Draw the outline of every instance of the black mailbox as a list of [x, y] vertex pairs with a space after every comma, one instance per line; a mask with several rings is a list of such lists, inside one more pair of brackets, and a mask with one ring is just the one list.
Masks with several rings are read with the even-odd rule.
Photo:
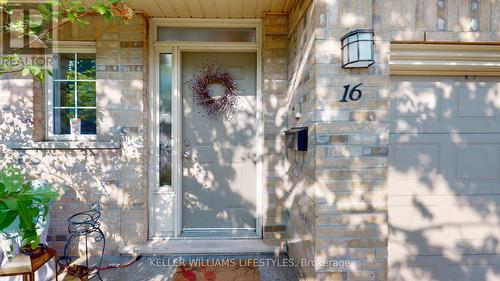
[[287, 148], [299, 151], [307, 151], [308, 141], [308, 128], [306, 127], [295, 127], [285, 131], [285, 143]]

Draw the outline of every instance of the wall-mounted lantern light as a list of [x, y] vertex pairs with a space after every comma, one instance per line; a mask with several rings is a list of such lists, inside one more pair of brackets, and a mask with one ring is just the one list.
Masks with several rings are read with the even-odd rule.
[[368, 67], [374, 63], [374, 38], [374, 33], [372, 29], [360, 29], [349, 32], [341, 38], [342, 52], [342, 68], [364, 68]]

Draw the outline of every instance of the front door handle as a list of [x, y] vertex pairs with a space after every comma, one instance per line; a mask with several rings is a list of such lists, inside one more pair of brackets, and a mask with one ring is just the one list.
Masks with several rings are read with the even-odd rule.
[[170, 145], [160, 141], [160, 148], [163, 152], [164, 151], [170, 152], [171, 150]]

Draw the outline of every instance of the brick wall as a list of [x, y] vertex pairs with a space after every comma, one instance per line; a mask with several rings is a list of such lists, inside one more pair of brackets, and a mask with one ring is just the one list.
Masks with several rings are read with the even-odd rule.
[[[389, 83], [388, 60], [388, 42], [380, 39], [376, 31], [375, 58], [377, 63], [367, 69], [355, 70], [341, 69], [341, 58], [340, 37], [351, 29], [371, 26], [371, 17], [367, 14], [370, 8], [368, 1], [332, 2], [320, 1], [321, 19], [317, 26], [318, 32], [316, 37], [317, 99], [317, 145], [316, 149], [317, 181], [317, 223], [316, 258], [322, 260], [344, 260], [352, 263], [348, 268], [328, 267], [317, 267], [317, 280], [385, 280], [387, 275], [387, 199], [385, 183], [387, 170], [388, 138], [388, 90]], [[340, 103], [344, 90], [343, 86], [349, 84], [353, 86], [363, 82], [361, 88], [363, 95], [359, 101]], [[350, 18], [345, 15], [350, 15], [356, 21], [348, 22], [350, 28], [342, 27]]]
[[314, 47], [315, 33], [315, 22], [317, 18], [317, 11], [314, 5], [303, 4], [296, 6], [289, 16], [289, 62], [288, 73], [289, 77], [287, 95], [285, 99], [288, 105], [287, 110], [287, 127], [308, 127], [308, 149], [304, 152], [300, 152], [289, 149], [284, 152], [289, 163], [290, 193], [287, 206], [289, 214], [288, 225], [289, 238], [288, 245], [288, 254], [296, 260], [299, 266], [298, 271], [301, 278], [309, 280], [313, 278], [315, 269], [310, 265], [301, 265], [302, 260], [315, 260], [315, 234], [316, 229], [315, 214], [315, 147], [314, 143], [315, 135], [315, 129], [316, 93], [315, 89], [316, 79], [316, 70], [314, 66], [316, 51]]
[[7, 74], [0, 81], [0, 142], [4, 143], [11, 142], [26, 141], [30, 139], [33, 132], [32, 124], [33, 120], [33, 111], [28, 109], [33, 107], [33, 84], [32, 80], [21, 76], [20, 74]]
[[262, 72], [262, 95], [264, 108], [263, 112], [265, 124], [264, 133], [265, 144], [264, 157], [264, 190], [263, 194], [264, 220], [264, 240], [268, 243], [273, 243], [284, 246], [287, 233], [286, 220], [287, 216], [285, 205], [288, 194], [288, 177], [287, 172], [288, 164], [284, 155], [283, 141], [281, 132], [286, 122], [286, 103], [288, 54], [287, 45], [287, 36], [288, 20], [286, 14], [265, 14], [263, 19]]

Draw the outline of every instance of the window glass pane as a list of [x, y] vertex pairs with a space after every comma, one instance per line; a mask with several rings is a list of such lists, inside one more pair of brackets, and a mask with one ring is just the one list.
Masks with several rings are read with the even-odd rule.
[[160, 54], [159, 96], [160, 118], [160, 126], [159, 130], [160, 142], [159, 152], [160, 172], [160, 186], [171, 185], [172, 164], [171, 157], [171, 138], [172, 122], [171, 113], [172, 81], [172, 54]]
[[469, 24], [471, 31], [478, 31], [480, 27], [479, 20], [480, 22], [480, 1], [478, 0], [472, 0], [468, 3], [470, 3], [469, 12], [470, 23]]
[[96, 105], [96, 82], [85, 82], [77, 81], [78, 98], [77, 103], [79, 107], [87, 106], [91, 107], [95, 107]]
[[358, 34], [352, 34], [354, 35], [350, 35], [347, 39], [348, 42], [353, 42], [358, 40]]
[[54, 133], [57, 134], [70, 134], [70, 118], [74, 118], [75, 116], [75, 111], [72, 109], [54, 109]]
[[57, 62], [55, 66], [54, 73], [55, 80], [56, 79], [66, 80], [69, 79], [74, 79], [75, 63], [75, 54], [73, 53], [62, 53], [57, 55]]
[[359, 59], [358, 54], [358, 45], [357, 43], [353, 43], [349, 45], [349, 51], [348, 49], [349, 55], [349, 62], [356, 61]]
[[359, 52], [360, 56], [359, 59], [362, 60], [367, 60], [371, 59], [371, 48], [372, 42], [370, 41], [360, 41], [359, 44]]
[[359, 35], [359, 39], [362, 40], [371, 40], [372, 38], [372, 34], [370, 33], [359, 33], [361, 34], [357, 34]]
[[54, 107], [74, 107], [75, 105], [75, 83], [73, 82], [60, 81], [55, 81], [54, 84]]
[[96, 65], [95, 54], [79, 54], [81, 53], [77, 54], [77, 75], [79, 80], [95, 80], [96, 78]]
[[211, 42], [256, 42], [256, 32], [254, 28], [176, 28], [158, 27], [158, 41], [188, 41]]
[[348, 46], [345, 46], [342, 50], [343, 53], [342, 58], [343, 59], [342, 63], [345, 64], [349, 62], [348, 51]]
[[96, 134], [96, 109], [78, 109], [78, 118], [80, 118], [81, 122], [81, 134]]

